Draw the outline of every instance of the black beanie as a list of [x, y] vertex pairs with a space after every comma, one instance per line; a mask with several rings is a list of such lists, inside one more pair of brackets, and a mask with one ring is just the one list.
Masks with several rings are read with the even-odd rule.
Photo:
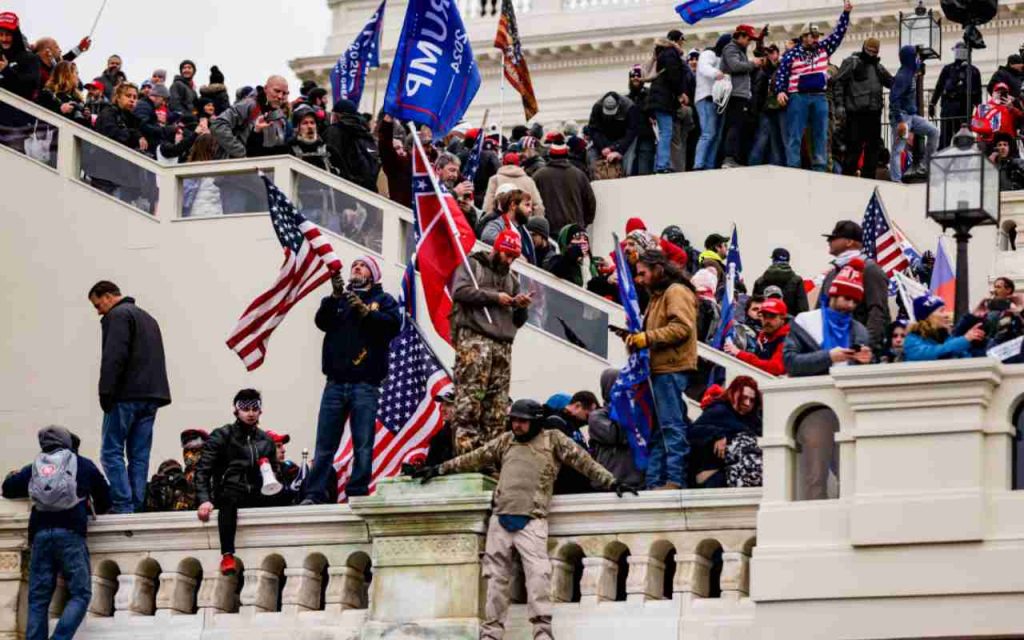
[[215, 65], [210, 68], [210, 84], [222, 84], [225, 82], [225, 78], [223, 74], [219, 69], [218, 66]]
[[191, 60], [187, 59], [184, 59], [179, 65], [179, 73], [181, 73], [183, 68], [186, 64], [190, 65], [193, 67], [194, 73], [197, 68], [196, 64]]

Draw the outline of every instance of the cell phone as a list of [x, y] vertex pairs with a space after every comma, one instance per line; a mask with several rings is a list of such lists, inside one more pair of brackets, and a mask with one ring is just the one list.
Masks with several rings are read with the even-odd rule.
[[858, 343], [853, 343], [855, 344], [851, 345], [851, 350], [858, 352], [862, 349], [863, 345], [862, 345]]
[[630, 333], [626, 328], [610, 324], [608, 326], [608, 330], [613, 333], [617, 335], [625, 335]]

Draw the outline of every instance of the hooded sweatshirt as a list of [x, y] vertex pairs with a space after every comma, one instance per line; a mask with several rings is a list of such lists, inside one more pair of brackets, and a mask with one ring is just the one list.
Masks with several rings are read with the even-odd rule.
[[522, 167], [514, 165], [504, 165], [499, 168], [496, 174], [489, 179], [483, 202], [483, 211], [488, 214], [496, 209], [496, 199], [497, 189], [504, 184], [513, 184], [522, 191], [530, 195], [533, 206], [533, 215], [544, 217], [545, 213], [544, 203], [534, 181]]
[[899, 54], [901, 66], [893, 81], [890, 93], [890, 121], [900, 122], [904, 116], [917, 115], [916, 92], [916, 76], [919, 66], [918, 57], [915, 47], [907, 45], [901, 48]]
[[555, 275], [561, 279], [569, 281], [579, 286], [586, 286], [591, 279], [600, 276], [593, 256], [583, 257], [582, 252], [578, 245], [571, 245], [571, 239], [577, 232], [585, 232], [584, 228], [576, 223], [564, 226], [558, 235], [558, 242], [560, 253], [549, 261], [548, 269]]

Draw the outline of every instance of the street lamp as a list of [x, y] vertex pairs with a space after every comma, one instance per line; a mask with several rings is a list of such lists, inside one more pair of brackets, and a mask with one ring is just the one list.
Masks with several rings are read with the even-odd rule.
[[952, 145], [933, 155], [930, 164], [927, 197], [927, 216], [942, 226], [943, 230], [953, 228], [957, 246], [955, 309], [957, 320], [968, 312], [968, 257], [967, 248], [971, 230], [976, 226], [998, 224], [1000, 200], [998, 169], [978, 147], [974, 136], [966, 125], [953, 138]]
[[940, 58], [942, 36], [941, 31], [941, 18], [931, 9], [927, 9], [924, 5], [923, 0], [919, 0], [913, 14], [905, 14], [899, 11], [899, 23], [900, 27], [899, 40], [900, 49], [906, 45], [914, 46], [918, 51], [922, 61]]

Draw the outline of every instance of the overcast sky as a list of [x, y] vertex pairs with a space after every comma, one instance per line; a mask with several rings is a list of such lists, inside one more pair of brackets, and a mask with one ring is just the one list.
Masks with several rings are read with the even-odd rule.
[[[108, 0], [93, 39], [93, 48], [77, 61], [81, 76], [85, 82], [102, 72], [108, 55], [116, 53], [122, 56], [127, 77], [136, 84], [147, 78], [154, 68], [167, 68], [170, 82], [182, 58], [194, 59], [198, 66], [197, 82], [207, 84], [210, 65], [219, 66], [232, 93], [239, 86], [262, 84], [271, 73], [283, 74], [291, 82], [293, 96], [297, 95], [298, 83], [286, 63], [291, 58], [321, 53], [330, 30], [330, 13], [325, 0]], [[21, 28], [31, 42], [41, 36], [54, 36], [65, 51], [71, 49], [90, 29], [103, 0], [4, 0], [2, 10], [15, 12], [21, 18]]]

